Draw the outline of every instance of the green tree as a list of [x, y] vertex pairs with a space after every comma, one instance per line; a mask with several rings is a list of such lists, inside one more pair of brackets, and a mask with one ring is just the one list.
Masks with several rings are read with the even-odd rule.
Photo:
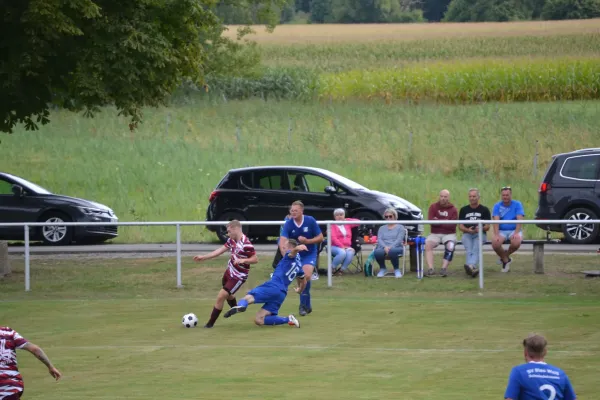
[[424, 0], [423, 5], [423, 15], [428, 21], [437, 22], [442, 20], [450, 2], [450, 0]]
[[[115, 105], [121, 115], [131, 117], [133, 127], [140, 121], [142, 107], [162, 105], [170, 94], [187, 78], [202, 86], [204, 76], [213, 70], [232, 67], [225, 62], [224, 51], [231, 50], [241, 52], [227, 39], [220, 39], [224, 26], [215, 13], [216, 0], [39, 0], [2, 0], [0, 4], [0, 84], [2, 88], [0, 99], [0, 131], [11, 132], [16, 124], [23, 123], [27, 129], [37, 129], [38, 125], [49, 123], [49, 106], [54, 105], [76, 111], [84, 110], [90, 116], [102, 106]], [[229, 0], [228, 4], [252, 10], [253, 21], [260, 21], [272, 28], [279, 18], [280, 0]]]
[[551, 20], [574, 19], [588, 19], [600, 17], [600, 0], [548, 0], [543, 8], [542, 15], [543, 19]]
[[310, 0], [310, 7], [311, 13], [310, 18], [311, 22], [319, 23], [323, 23], [332, 22], [332, 15], [331, 0]]
[[519, 20], [530, 20], [532, 15], [532, 10], [528, 3], [520, 0], [452, 0], [444, 17], [443, 21], [450, 22], [499, 22]]

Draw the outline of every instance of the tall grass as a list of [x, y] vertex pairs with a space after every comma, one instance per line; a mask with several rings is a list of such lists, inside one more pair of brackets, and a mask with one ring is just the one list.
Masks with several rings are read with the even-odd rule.
[[326, 74], [321, 77], [320, 96], [326, 98], [337, 99], [360, 98], [364, 99], [383, 98], [387, 101], [398, 99], [407, 99], [413, 101], [429, 100], [446, 103], [467, 103], [497, 101], [505, 102], [518, 101], [547, 101], [585, 99], [595, 99], [600, 97], [600, 59], [569, 59], [527, 60], [477, 60], [419, 65], [397, 70], [380, 70], [372, 71], [358, 70], [334, 74]]
[[358, 69], [369, 70], [387, 68], [396, 68], [417, 62], [480, 58], [548, 57], [549, 56], [571, 57], [600, 56], [600, 32], [574, 35], [497, 37], [474, 36], [458, 38], [454, 37], [440, 37], [436, 39], [389, 40], [366, 43], [360, 41], [351, 43], [273, 44], [260, 45], [261, 56], [264, 64], [271, 67], [300, 67], [320, 72], [338, 72]]
[[[532, 217], [536, 207], [539, 179], [552, 154], [590, 146], [599, 146], [600, 102], [571, 102], [473, 105], [469, 106], [391, 106], [350, 102], [342, 104], [302, 104], [290, 101], [275, 102], [251, 100], [222, 103], [201, 101], [185, 106], [146, 111], [144, 123], [133, 133], [129, 132], [126, 119], [116, 117], [114, 110], [106, 109], [91, 120], [69, 112], [52, 113], [52, 123], [35, 132], [16, 131], [13, 135], [3, 137], [0, 170], [23, 176], [55, 192], [91, 199], [111, 206], [122, 221], [175, 220], [204, 220], [210, 192], [229, 168], [253, 165], [292, 164], [322, 167], [342, 174], [371, 188], [397, 194], [426, 209], [443, 187], [449, 189], [457, 206], [465, 203], [468, 187], [479, 186], [485, 204], [490, 205], [497, 200], [499, 186], [512, 185], [515, 198], [524, 201], [527, 217]], [[150, 228], [122, 228], [118, 242], [165, 242], [174, 240], [175, 228], [154, 227]], [[214, 236], [202, 228], [185, 228], [181, 234], [184, 242], [214, 240]], [[537, 174], [532, 171], [536, 140], [539, 147], [539, 164]], [[544, 233], [534, 227], [526, 227], [527, 237], [540, 236]]]

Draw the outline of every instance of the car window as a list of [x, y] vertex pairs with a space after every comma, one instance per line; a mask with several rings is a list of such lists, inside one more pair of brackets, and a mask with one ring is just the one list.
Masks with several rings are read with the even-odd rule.
[[258, 189], [269, 190], [283, 190], [283, 180], [281, 171], [271, 170], [265, 171], [255, 171], [253, 178], [253, 184], [251, 187]]
[[3, 180], [0, 180], [0, 195], [12, 195], [12, 186], [13, 184]]
[[304, 178], [308, 186], [307, 191], [314, 193], [325, 193], [325, 187], [333, 185], [329, 180], [317, 175], [309, 174], [304, 174]]
[[235, 176], [231, 176], [233, 175], [229, 173], [221, 180], [217, 186], [217, 188], [222, 189], [237, 189], [237, 181], [235, 180]]
[[566, 160], [561, 171], [561, 175], [567, 178], [589, 180], [598, 180], [597, 175], [598, 167], [600, 164], [600, 155], [591, 155], [587, 156], [572, 157]]
[[240, 181], [242, 186], [245, 187], [249, 188], [253, 188], [253, 173], [251, 172], [247, 172], [240, 175]]
[[291, 171], [287, 173], [288, 179], [288, 184], [290, 189], [294, 191], [308, 192], [308, 186], [306, 181], [304, 177], [306, 175], [302, 172], [295, 172]]

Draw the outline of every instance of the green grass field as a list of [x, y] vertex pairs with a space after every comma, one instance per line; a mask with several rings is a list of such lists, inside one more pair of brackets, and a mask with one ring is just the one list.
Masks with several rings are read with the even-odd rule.
[[[199, 267], [184, 258], [183, 273], [184, 289], [175, 289], [175, 259], [52, 260], [32, 259], [32, 292], [24, 293], [22, 264], [15, 260], [13, 276], [0, 282], [0, 320], [43, 348], [65, 377], [55, 384], [40, 363], [27, 353], [20, 353], [19, 364], [25, 380], [27, 399], [198, 399], [247, 398], [258, 399], [348, 399], [388, 399], [392, 398], [440, 400], [474, 398], [484, 400], [502, 398], [510, 368], [522, 361], [521, 339], [534, 330], [547, 336], [550, 345], [547, 360], [568, 371], [580, 399], [595, 398], [600, 355], [599, 279], [585, 279], [580, 271], [597, 267], [597, 256], [547, 255], [546, 275], [534, 275], [530, 269], [531, 255], [518, 255], [509, 274], [501, 274], [492, 256], [486, 256], [485, 290], [481, 295], [475, 281], [458, 268], [458, 256], [449, 278], [433, 277], [419, 282], [411, 272], [401, 280], [369, 278], [359, 275], [334, 278], [334, 288], [327, 288], [324, 277], [313, 284], [313, 314], [301, 318], [301, 329], [253, 326], [252, 317], [258, 306], [251, 306], [246, 314], [219, 320], [213, 330], [182, 328], [179, 318], [187, 312], [194, 312], [203, 324], [208, 317], [224, 266], [224, 258]], [[266, 256], [251, 274], [244, 291], [268, 279], [270, 256]], [[282, 314], [297, 312], [298, 298], [292, 291], [282, 308]]]

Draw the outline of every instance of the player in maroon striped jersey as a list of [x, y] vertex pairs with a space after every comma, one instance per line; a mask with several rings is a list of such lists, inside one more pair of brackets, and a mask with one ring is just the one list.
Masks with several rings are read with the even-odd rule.
[[237, 220], [232, 220], [227, 224], [228, 240], [224, 245], [208, 254], [195, 256], [194, 261], [200, 262], [217, 257], [229, 250], [231, 254], [227, 268], [224, 273], [222, 279], [222, 288], [219, 292], [209, 320], [204, 327], [209, 328], [213, 327], [223, 308], [226, 299], [230, 307], [237, 306], [235, 294], [245, 282], [247, 280], [251, 264], [256, 264], [258, 260], [255, 250], [251, 242], [243, 233], [241, 223]]
[[16, 400], [21, 398], [24, 390], [24, 386], [22, 378], [18, 370], [16, 350], [20, 349], [28, 351], [34, 355], [48, 367], [49, 372], [56, 380], [60, 380], [61, 374], [53, 365], [40, 347], [28, 341], [11, 328], [0, 326], [0, 400]]

